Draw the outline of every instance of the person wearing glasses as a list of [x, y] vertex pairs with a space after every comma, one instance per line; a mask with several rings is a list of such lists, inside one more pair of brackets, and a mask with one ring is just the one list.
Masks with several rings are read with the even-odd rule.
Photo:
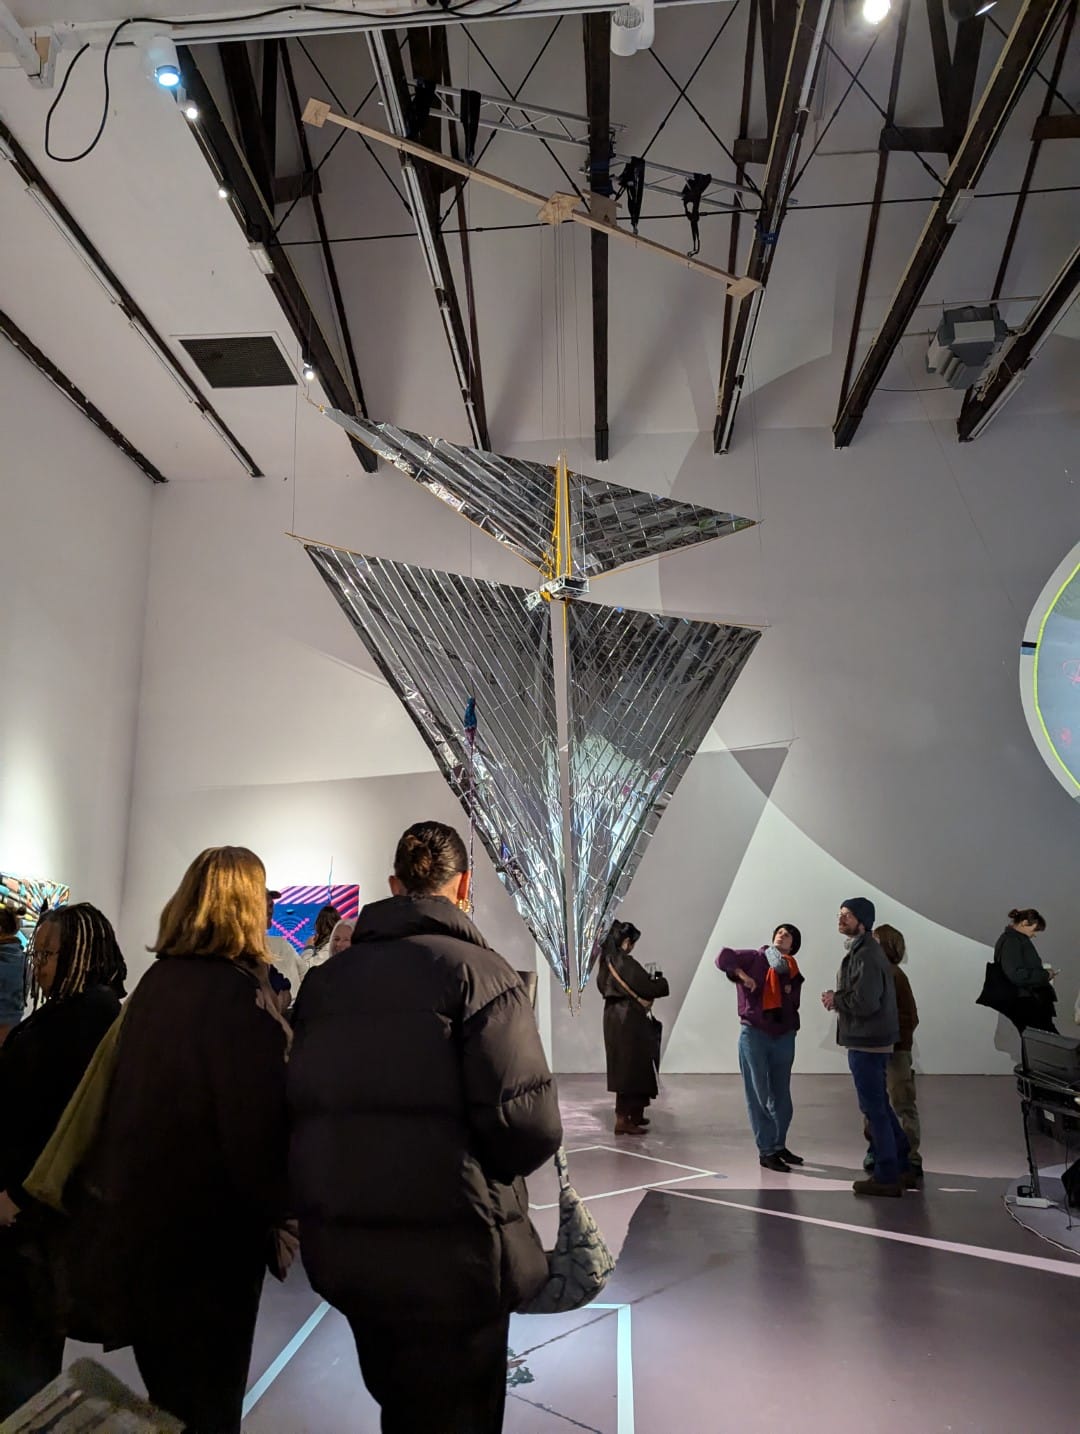
[[55, 1217], [34, 1203], [21, 1187], [50, 1138], [98, 1046], [118, 1014], [127, 971], [111, 923], [96, 907], [82, 903], [49, 911], [38, 923], [31, 948], [33, 1012], [11, 1031], [0, 1052], [0, 1108], [5, 1112], [0, 1132], [0, 1421], [4, 1420], [60, 1373], [65, 1340], [51, 1273]]

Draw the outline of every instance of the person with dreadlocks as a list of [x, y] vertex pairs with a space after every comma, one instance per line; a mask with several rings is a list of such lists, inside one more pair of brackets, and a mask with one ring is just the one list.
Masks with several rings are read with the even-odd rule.
[[32, 944], [32, 1014], [15, 1027], [0, 1050], [0, 1107], [5, 1115], [0, 1131], [0, 1421], [61, 1373], [64, 1336], [51, 1270], [55, 1217], [34, 1203], [21, 1187], [52, 1134], [100, 1042], [118, 1015], [127, 970], [111, 924], [96, 907], [83, 903], [49, 910], [39, 921]]

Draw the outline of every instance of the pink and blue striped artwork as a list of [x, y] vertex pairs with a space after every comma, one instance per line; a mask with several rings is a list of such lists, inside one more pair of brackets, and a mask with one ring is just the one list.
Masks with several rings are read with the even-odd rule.
[[359, 884], [322, 884], [313, 886], [286, 886], [274, 907], [269, 935], [283, 937], [300, 953], [313, 933], [316, 918], [322, 907], [328, 904], [333, 905], [343, 920], [355, 921], [360, 910]]

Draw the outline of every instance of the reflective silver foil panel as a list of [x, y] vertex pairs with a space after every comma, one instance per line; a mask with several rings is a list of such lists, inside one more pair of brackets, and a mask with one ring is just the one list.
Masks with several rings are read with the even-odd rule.
[[595, 962], [596, 943], [626, 893], [650, 839], [687, 768], [760, 637], [757, 630], [575, 602], [568, 606], [569, 781], [572, 797], [570, 905], [575, 925], [577, 984], [583, 990]]
[[[571, 977], [567, 958], [563, 831], [549, 605], [526, 611], [525, 590], [308, 543], [306, 550], [392, 689], [402, 701], [456, 797], [475, 820], [475, 828], [521, 916], [562, 985], [569, 987]], [[471, 754], [465, 731], [465, 710], [470, 696], [476, 701], [477, 731]]]
[[[377, 454], [536, 568], [544, 570], [554, 523], [555, 468], [424, 437], [385, 423], [374, 423], [327, 408], [326, 415]], [[753, 520], [636, 490], [572, 472], [569, 481], [574, 571], [592, 577], [753, 526]]]

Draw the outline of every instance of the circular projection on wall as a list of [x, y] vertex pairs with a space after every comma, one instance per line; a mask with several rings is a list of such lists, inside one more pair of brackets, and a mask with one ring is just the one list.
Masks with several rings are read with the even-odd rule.
[[1035, 742], [1056, 777], [1074, 797], [1080, 798], [1080, 544], [1076, 546], [1052, 576], [1033, 610], [1023, 642], [1020, 671], [1023, 705]]

